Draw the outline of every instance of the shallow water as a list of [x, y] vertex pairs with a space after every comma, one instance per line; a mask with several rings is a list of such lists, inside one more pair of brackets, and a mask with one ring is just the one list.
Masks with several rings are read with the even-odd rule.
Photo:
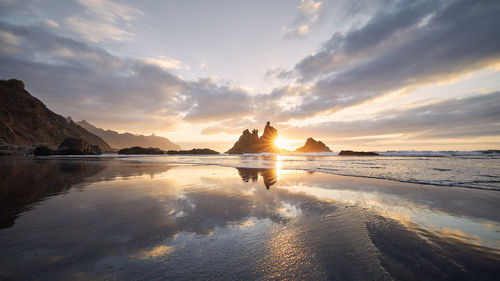
[[500, 270], [500, 192], [457, 187], [421, 185], [374, 179], [349, 177], [313, 172], [278, 169], [242, 168], [141, 162], [108, 158], [69, 158], [52, 159], [0, 158], [0, 280], [166, 280], [290, 279], [311, 280], [436, 280], [497, 280]]
[[315, 154], [265, 155], [261, 154], [239, 155], [183, 155], [179, 156], [163, 155], [148, 156], [140, 155], [121, 155], [119, 159], [158, 163], [216, 165], [221, 166], [247, 168], [275, 168], [287, 170], [303, 170], [333, 174], [384, 179], [396, 181], [447, 186], [453, 187], [457, 186], [481, 189], [487, 189], [500, 190], [500, 155], [483, 155], [471, 152], [468, 154], [464, 152], [455, 156], [448, 154], [428, 153], [423, 156], [392, 156], [399, 153], [394, 153], [381, 156], [339, 156], [333, 153]]

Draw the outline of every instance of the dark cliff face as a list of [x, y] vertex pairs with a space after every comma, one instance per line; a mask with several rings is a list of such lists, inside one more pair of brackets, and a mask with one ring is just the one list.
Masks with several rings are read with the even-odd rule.
[[258, 130], [254, 129], [251, 134], [248, 129], [244, 131], [232, 148], [225, 153], [231, 154], [254, 153], [259, 153], [266, 152], [277, 153], [281, 150], [273, 144], [278, 136], [277, 130], [269, 124], [271, 123], [267, 121], [263, 134], [260, 138], [258, 135]]
[[32, 146], [44, 145], [53, 148], [57, 148], [65, 138], [80, 138], [85, 140], [91, 145], [96, 145], [105, 151], [111, 150], [110, 146], [102, 139], [74, 123], [71, 119], [67, 119], [51, 111], [39, 100], [25, 90], [22, 81], [13, 79], [9, 80], [0, 80], [0, 142], [17, 145]]
[[106, 130], [96, 127], [84, 120], [75, 123], [88, 131], [100, 137], [109, 144], [112, 148], [119, 149], [132, 147], [136, 146], [145, 147], [156, 147], [162, 150], [181, 150], [180, 146], [172, 142], [168, 139], [163, 137], [152, 135], [148, 136], [142, 135], [136, 135], [129, 133], [119, 133], [115, 131], [111, 130]]
[[329, 147], [325, 145], [322, 141], [317, 141], [312, 138], [308, 138], [306, 141], [305, 145], [295, 150], [295, 152], [307, 153], [322, 152], [332, 152]]

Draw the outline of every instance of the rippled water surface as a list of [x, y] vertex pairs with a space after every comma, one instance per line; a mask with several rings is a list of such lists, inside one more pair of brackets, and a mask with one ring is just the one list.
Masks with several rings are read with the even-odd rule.
[[[238, 168], [209, 165], [185, 165], [162, 163], [156, 157], [122, 158], [37, 158], [0, 158], [0, 280], [267, 280], [271, 279], [326, 280], [497, 280], [500, 270], [500, 191], [415, 184], [367, 178], [341, 176], [309, 171], [284, 170], [285, 161], [245, 158], [245, 161], [269, 162], [268, 168]], [[363, 163], [363, 158], [350, 158], [344, 161]], [[175, 161], [186, 162], [182, 156]]]
[[354, 156], [340, 156], [329, 154], [317, 155], [313, 154], [305, 155], [238, 155], [194, 156], [190, 155], [182, 156], [121, 156], [127, 160], [134, 159], [138, 161], [151, 162], [203, 164], [207, 164], [234, 167], [263, 168], [273, 168], [298, 170], [317, 171], [333, 174], [385, 179], [403, 182], [421, 183], [437, 185], [456, 186], [475, 188], [500, 190], [500, 156], [496, 155], [491, 156], [472, 154], [473, 153], [456, 156], [449, 156], [448, 154], [426, 153], [434, 156], [391, 156], [392, 154], [385, 156], [358, 157]]

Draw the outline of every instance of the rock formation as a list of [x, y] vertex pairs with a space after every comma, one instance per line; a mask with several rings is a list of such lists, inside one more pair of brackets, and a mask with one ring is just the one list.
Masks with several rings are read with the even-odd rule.
[[184, 150], [177, 151], [175, 150], [171, 150], [167, 151], [167, 154], [172, 155], [182, 154], [189, 155], [216, 155], [220, 154], [219, 152], [206, 148], [202, 149], [198, 149]]
[[24, 89], [24, 82], [14, 79], [8, 80], [0, 80], [0, 143], [18, 146], [22, 146], [33, 149], [34, 147], [43, 145], [54, 150], [65, 138], [79, 138], [83, 139], [91, 145], [97, 145], [102, 149], [106, 151], [111, 150], [110, 146], [103, 140], [99, 137], [87, 131], [70, 120], [63, 117], [49, 110], [41, 101], [34, 97]]
[[162, 150], [181, 150], [180, 146], [172, 142], [168, 139], [163, 137], [157, 136], [153, 134], [149, 136], [141, 135], [137, 135], [130, 133], [119, 133], [115, 131], [111, 130], [106, 130], [96, 127], [84, 120], [76, 122], [76, 123], [88, 131], [100, 137], [109, 144], [112, 148], [119, 149], [132, 147], [136, 146], [143, 147], [156, 147]]
[[295, 150], [294, 152], [307, 153], [326, 152], [332, 152], [329, 147], [325, 145], [322, 141], [317, 141], [312, 138], [308, 138], [306, 141], [305, 145]]
[[263, 134], [260, 138], [258, 135], [258, 130], [253, 129], [252, 133], [247, 129], [243, 131], [242, 135], [240, 137], [230, 150], [225, 153], [232, 154], [255, 153], [269, 152], [272, 153], [279, 153], [280, 149], [273, 144], [278, 136], [277, 130], [269, 124], [271, 123], [267, 122]]
[[45, 146], [38, 146], [34, 151], [34, 155], [37, 156], [48, 156], [54, 153], [53, 152], [50, 148], [49, 148]]
[[83, 139], [79, 138], [66, 138], [59, 146], [57, 150], [53, 150], [45, 146], [41, 146], [37, 147], [34, 151], [34, 156], [62, 155], [98, 155], [102, 154], [101, 149], [96, 145], [91, 145]]
[[152, 147], [146, 148], [135, 146], [135, 147], [120, 149], [118, 152], [118, 154], [165, 154], [165, 151], [162, 150], [158, 148], [154, 148]]
[[96, 145], [91, 145], [83, 139], [79, 138], [66, 138], [60, 145], [57, 150], [54, 154], [63, 155], [98, 155], [102, 154], [101, 149]]
[[342, 150], [339, 154], [341, 156], [375, 156], [380, 154], [373, 152], [362, 152], [346, 150]]

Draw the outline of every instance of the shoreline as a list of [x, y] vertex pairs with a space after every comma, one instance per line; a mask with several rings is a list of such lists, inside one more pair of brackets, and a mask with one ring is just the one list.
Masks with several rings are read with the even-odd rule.
[[[176, 165], [213, 166], [232, 168], [269, 169], [276, 169], [292, 171], [302, 171], [358, 178], [362, 178], [387, 181], [408, 184], [424, 185], [455, 188], [463, 188], [477, 190], [483, 190], [500, 191], [500, 187], [485, 187], [462, 184], [429, 182], [430, 181], [400, 179], [354, 174], [334, 172], [337, 169], [332, 169], [319, 167], [313, 168], [302, 168], [298, 167], [290, 168], [282, 168], [280, 162], [279, 158], [288, 156], [297, 157], [317, 157], [321, 158], [325, 156], [321, 154], [309, 155], [311, 154], [294, 154], [290, 155], [270, 154], [259, 154], [231, 155], [227, 154], [213, 155], [152, 155], [145, 154], [143, 155], [135, 155], [104, 154], [100, 155], [55, 155], [45, 156], [23, 155], [0, 155], [0, 159], [9, 159], [9, 158], [50, 160], [51, 159], [70, 159], [74, 160], [83, 159], [102, 159], [122, 161], [128, 161], [140, 163], [152, 163]], [[163, 159], [182, 158], [180, 159], [191, 158], [205, 158], [222, 157], [226, 158], [237, 157], [252, 157], [263, 158], [274, 157], [273, 161], [273, 165], [262, 164], [258, 165], [250, 165], [215, 163], [211, 163], [196, 161], [164, 161], [154, 160], [154, 158]], [[325, 155], [328, 157], [336, 157], [332, 160], [341, 160], [345, 157], [353, 159], [370, 159], [375, 156], [349, 156]], [[422, 156], [388, 156], [380, 155], [374, 157], [380, 157], [388, 159], [394, 158], [399, 159], [400, 157], [405, 158], [424, 157]], [[486, 155], [484, 159], [500, 159], [493, 155], [494, 158], [490, 155]], [[452, 157], [450, 156], [436, 156], [437, 157]], [[138, 158], [150, 158], [148, 159], [136, 159]], [[435, 156], [431, 156], [431, 160]]]
[[2, 183], [5, 197], [12, 191], [12, 198], [21, 198], [17, 205], [10, 205], [17, 212], [11, 214], [11, 223], [1, 222], [0, 261], [7, 266], [0, 274], [7, 279], [23, 272], [24, 279], [41, 274], [52, 280], [73, 279], [78, 272], [84, 272], [88, 279], [139, 279], [146, 274], [152, 278], [189, 279], [193, 277], [208, 279], [226, 278], [247, 279], [269, 278], [334, 279], [342, 278], [361, 280], [377, 277], [382, 280], [399, 279], [459, 279], [474, 280], [479, 275], [490, 281], [499, 273], [500, 251], [500, 205], [500, 193], [488, 190], [456, 189], [383, 180], [288, 170], [240, 168], [200, 165], [174, 165], [167, 163], [154, 163], [83, 157], [31, 160], [21, 157], [18, 161], [0, 162], [6, 181]]

